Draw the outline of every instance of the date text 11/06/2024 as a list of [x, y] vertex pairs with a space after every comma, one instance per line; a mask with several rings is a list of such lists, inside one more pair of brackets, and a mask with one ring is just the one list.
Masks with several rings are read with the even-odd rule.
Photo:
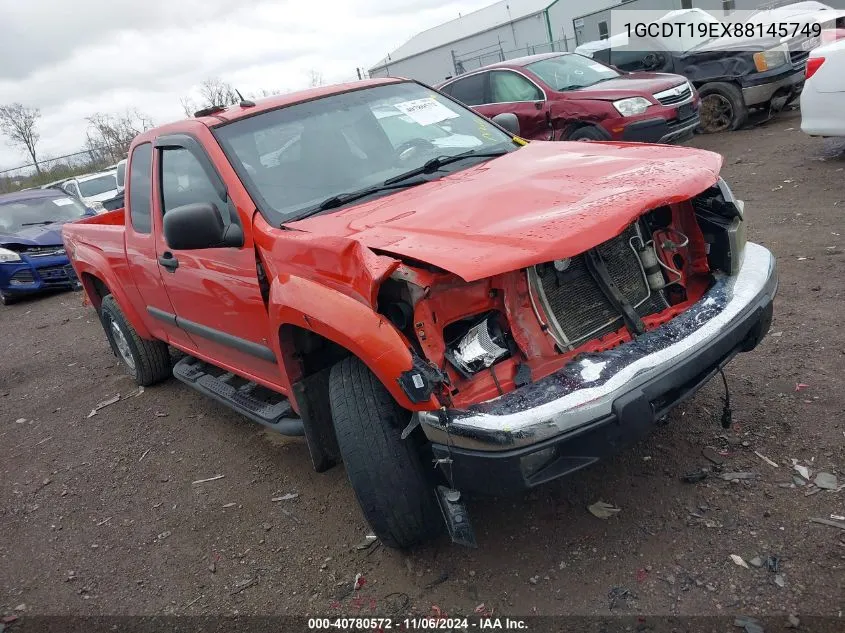
[[522, 619], [490, 617], [473, 618], [408, 618], [398, 619], [373, 617], [375, 618], [309, 618], [308, 623], [308, 630], [372, 631], [402, 630], [415, 631], [452, 631], [457, 630], [464, 631], [472, 629], [483, 630], [528, 630], [527, 623]]

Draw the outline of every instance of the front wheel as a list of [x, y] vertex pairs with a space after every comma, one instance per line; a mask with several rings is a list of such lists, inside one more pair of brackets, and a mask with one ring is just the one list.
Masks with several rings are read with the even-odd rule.
[[567, 140], [574, 141], [601, 141], [606, 140], [606, 136], [598, 129], [589, 125], [577, 129], [569, 136]]
[[108, 295], [103, 298], [100, 310], [101, 321], [113, 351], [120, 360], [128, 374], [141, 386], [148, 386], [163, 381], [171, 375], [172, 369], [168, 346], [163, 341], [142, 339], [126, 319], [112, 295]]
[[389, 547], [408, 548], [433, 538], [442, 530], [443, 522], [434, 491], [433, 468], [426, 469], [423, 464], [419, 439], [413, 434], [404, 440], [400, 436], [410, 420], [410, 413], [399, 406], [387, 390], [361, 360], [348, 356], [331, 368], [329, 386], [330, 403], [337, 440], [349, 480], [366, 519], [378, 538]]
[[16, 301], [16, 298], [10, 295], [0, 292], [0, 303], [5, 306], [13, 305]]
[[715, 82], [703, 85], [699, 90], [701, 101], [699, 130], [704, 133], [716, 133], [731, 130], [737, 130], [744, 125], [748, 117], [748, 109], [739, 88], [733, 84], [722, 82]]

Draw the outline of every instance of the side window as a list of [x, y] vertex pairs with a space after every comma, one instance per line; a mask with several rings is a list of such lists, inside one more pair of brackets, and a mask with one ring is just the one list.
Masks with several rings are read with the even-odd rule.
[[197, 158], [190, 150], [183, 148], [167, 148], [162, 150], [161, 159], [161, 176], [162, 208], [165, 214], [171, 209], [188, 204], [200, 202], [210, 202], [216, 205], [220, 211], [225, 224], [229, 224], [230, 220], [226, 202], [219, 197], [211, 180]]
[[608, 39], [609, 33], [608, 25], [607, 21], [600, 21], [598, 24], [599, 35], [599, 39], [602, 40]]
[[633, 50], [624, 46], [622, 47], [615, 47], [611, 50], [610, 59], [611, 64], [622, 70], [631, 72], [647, 70], [645, 60], [647, 53], [641, 50]]
[[537, 86], [523, 76], [513, 72], [505, 71], [490, 72], [490, 81], [491, 103], [500, 103], [538, 101], [543, 100], [543, 95]]
[[128, 182], [129, 198], [129, 212], [134, 230], [140, 233], [151, 233], [151, 214], [152, 180], [151, 176], [152, 148], [151, 143], [145, 143], [137, 146], [132, 152], [131, 165]]
[[449, 86], [449, 94], [454, 98], [468, 106], [481, 105], [485, 103], [485, 88], [487, 73], [479, 73], [455, 82]]

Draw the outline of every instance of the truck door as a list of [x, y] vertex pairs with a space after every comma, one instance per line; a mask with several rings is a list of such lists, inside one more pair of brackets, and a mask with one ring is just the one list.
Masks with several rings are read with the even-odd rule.
[[162, 340], [188, 351], [196, 348], [195, 343], [187, 333], [176, 326], [175, 322], [153, 318], [152, 313], [174, 313], [174, 308], [165, 289], [157, 258], [157, 248], [152, 219], [153, 182], [152, 173], [153, 148], [151, 142], [136, 145], [132, 153], [126, 199], [126, 212], [129, 216], [125, 233], [126, 255], [130, 274], [140, 297], [139, 312], [153, 335]]
[[[162, 320], [176, 316], [176, 323], [196, 341], [199, 354], [207, 360], [244, 376], [272, 386], [281, 386], [282, 375], [270, 342], [270, 322], [260, 290], [252, 234], [251, 209], [236, 207], [213, 163], [197, 139], [191, 136], [181, 134], [156, 138], [154, 161], [157, 194], [154, 198], [153, 211], [158, 224], [156, 243], [160, 273], [174, 309], [174, 315], [158, 315]], [[218, 207], [226, 223], [235, 222], [240, 224], [244, 234], [243, 247], [215, 247], [197, 250], [174, 250], [166, 243], [161, 228], [164, 215], [173, 208], [197, 202], [210, 202]]]

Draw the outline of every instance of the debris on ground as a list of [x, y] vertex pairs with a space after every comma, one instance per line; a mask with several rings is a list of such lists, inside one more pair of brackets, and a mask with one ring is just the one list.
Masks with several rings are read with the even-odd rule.
[[754, 454], [760, 458], [768, 464], [776, 468], [780, 467], [779, 466], [778, 464], [769, 458], [762, 454], [756, 450], [755, 449]]
[[726, 461], [724, 457], [711, 447], [707, 447], [702, 450], [702, 456], [709, 461], [718, 466], [723, 465]]
[[797, 475], [793, 475], [792, 478], [793, 483], [797, 486], [805, 486], [807, 482], [805, 479]]
[[838, 482], [836, 476], [830, 473], [824, 472], [819, 472], [814, 480], [814, 484], [821, 489], [832, 490], [836, 490]]
[[770, 571], [774, 573], [779, 572], [780, 568], [780, 559], [776, 556], [771, 555], [767, 557], [765, 562], [766, 568]]
[[747, 616], [739, 616], [734, 619], [734, 626], [744, 628], [746, 633], [764, 633], [764, 629], [758, 620]]
[[777, 586], [782, 588], [785, 587], [785, 580], [782, 574], [777, 574], [774, 579], [774, 582]]
[[223, 505], [223, 506], [221, 507], [225, 509], [234, 507], [238, 504], [235, 502], [231, 502]]
[[193, 481], [191, 485], [196, 485], [214, 481], [221, 479], [225, 477], [225, 475], [221, 474], [215, 476], [203, 479]]
[[841, 522], [827, 519], [819, 518], [811, 518], [810, 520], [811, 522], [820, 524], [845, 530], [845, 522]]
[[724, 480], [728, 481], [739, 480], [752, 480], [758, 478], [758, 474], [750, 471], [746, 471], [744, 472], [729, 472], [720, 474], [720, 477]]
[[258, 582], [258, 578], [252, 578], [235, 584], [235, 589], [231, 593], [231, 595], [235, 595], [254, 585]]
[[363, 541], [356, 546], [356, 550], [365, 550], [370, 548], [377, 540], [377, 536], [373, 534], [369, 534], [365, 536]]
[[734, 554], [731, 554], [730, 557], [731, 559], [736, 565], [749, 569], [748, 565], [743, 558], [738, 555]]
[[288, 500], [296, 499], [300, 495], [297, 493], [288, 493], [284, 495], [279, 497], [274, 497], [270, 500], [273, 502], [287, 501]]
[[442, 571], [437, 578], [430, 582], [425, 585], [425, 589], [431, 589], [449, 580], [449, 573], [445, 571]]
[[790, 614], [788, 617], [788, 621], [786, 625], [785, 624], [786, 628], [799, 628], [800, 624], [800, 620], [795, 614]]
[[799, 392], [810, 387], [810, 385], [802, 383], [797, 383], [796, 385], [795, 392]]
[[106, 400], [99, 402], [91, 411], [87, 416], [88, 419], [96, 415], [101, 410], [120, 401], [121, 397], [119, 393], [118, 394]]
[[354, 579], [353, 584], [353, 591], [357, 591], [361, 589], [366, 583], [366, 579], [361, 573], [357, 573]]
[[749, 560], [749, 564], [757, 568], [761, 568], [763, 565], [763, 561], [760, 556], [755, 556], [755, 557]]
[[588, 511], [599, 519], [607, 519], [615, 515], [621, 511], [621, 508], [616, 507], [611, 504], [601, 501], [595, 503], [588, 506]]
[[21, 612], [26, 611], [27, 607], [28, 606], [24, 603], [17, 605], [14, 609], [14, 611], [19, 612]]
[[614, 587], [608, 592], [609, 606], [609, 610], [613, 610], [621, 600], [627, 602], [627, 600], [636, 598], [636, 595], [629, 590], [623, 587]]
[[156, 538], [160, 541], [165, 539], [172, 535], [172, 531], [168, 530], [158, 534]]
[[798, 464], [796, 460], [793, 459], [793, 467], [796, 472], [807, 481], [810, 481], [810, 471], [808, 467]]
[[681, 480], [686, 483], [697, 483], [707, 478], [709, 474], [708, 470], [703, 469], [699, 469], [685, 474], [681, 476]]
[[845, 521], [845, 516], [841, 515], [831, 514], [830, 519], [838, 521]]
[[529, 578], [529, 583], [533, 585], [534, 585], [538, 584], [539, 580], [539, 576], [534, 576]]

